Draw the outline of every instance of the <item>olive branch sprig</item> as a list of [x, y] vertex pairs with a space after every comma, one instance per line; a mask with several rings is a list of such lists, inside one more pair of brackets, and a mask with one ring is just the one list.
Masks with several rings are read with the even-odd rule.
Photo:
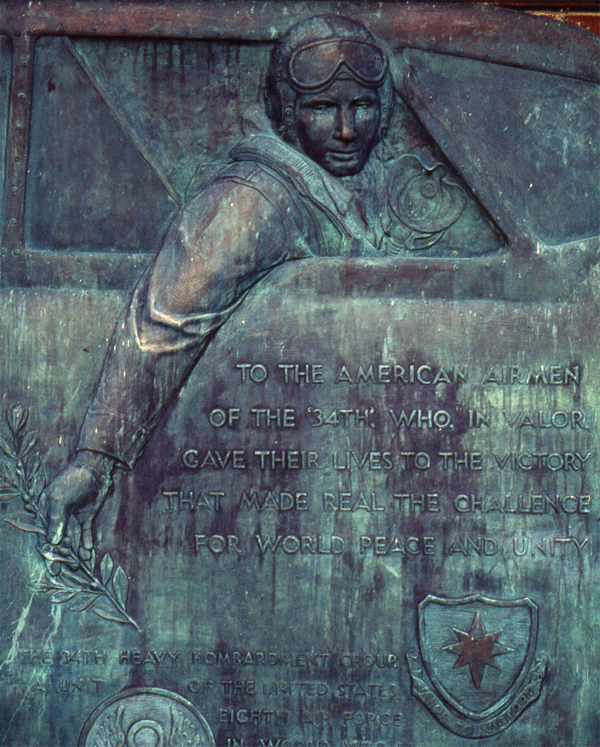
[[[39, 452], [36, 432], [26, 430], [29, 414], [27, 408], [18, 405], [9, 407], [6, 416], [10, 440], [0, 434], [0, 450], [4, 456], [0, 469], [0, 503], [22, 498], [24, 511], [7, 516], [3, 520], [17, 529], [37, 535], [36, 550], [46, 564], [46, 574], [32, 586], [35, 593], [48, 592], [51, 604], [67, 604], [70, 611], [77, 612], [90, 609], [103, 619], [133, 626], [140, 633], [140, 627], [126, 610], [129, 582], [126, 574], [121, 567], [115, 565], [109, 552], [104, 555], [99, 565], [99, 575], [95, 574], [96, 555], [94, 550], [88, 551], [81, 544], [81, 526], [75, 517], [70, 517], [66, 534], [60, 544], [54, 545], [48, 541], [48, 525], [45, 513], [45, 494], [46, 479]], [[105, 494], [99, 497], [103, 500], [112, 483], [107, 479], [101, 489]]]

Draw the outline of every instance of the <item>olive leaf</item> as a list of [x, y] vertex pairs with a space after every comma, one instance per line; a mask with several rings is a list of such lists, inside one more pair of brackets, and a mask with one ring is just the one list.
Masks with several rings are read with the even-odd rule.
[[98, 596], [92, 593], [88, 593], [80, 592], [77, 598], [69, 605], [68, 610], [76, 612], [86, 610], [96, 599]]
[[23, 438], [21, 446], [21, 458], [25, 457], [35, 446], [37, 443], [37, 437], [34, 431], [29, 431]]
[[112, 558], [110, 553], [106, 553], [104, 557], [101, 562], [100, 567], [101, 577], [104, 584], [108, 585], [111, 577], [114, 565]]
[[41, 467], [41, 461], [38, 453], [34, 453], [27, 456], [25, 460], [25, 465], [26, 471], [31, 479], [36, 476], [39, 471]]
[[50, 602], [54, 604], [58, 604], [66, 602], [72, 599], [76, 596], [77, 592], [72, 590], [68, 590], [64, 590], [56, 591], [50, 597]]
[[7, 421], [12, 434], [18, 434], [26, 424], [28, 417], [28, 409], [19, 404], [18, 405], [9, 407], [7, 415]]
[[29, 514], [19, 513], [4, 518], [5, 522], [20, 530], [27, 532], [37, 533], [45, 536], [46, 532], [45, 528], [39, 524], [35, 517]]
[[89, 582], [86, 577], [82, 577], [71, 571], [67, 568], [64, 568], [60, 576], [64, 579], [68, 579], [68, 583], [72, 583], [79, 587], [86, 588], [89, 586]]
[[113, 579], [113, 588], [117, 599], [122, 606], [125, 607], [128, 590], [128, 579], [126, 574], [121, 567], [117, 567]]
[[41, 593], [46, 591], [50, 591], [60, 587], [55, 584], [55, 579], [52, 577], [45, 576], [32, 585], [32, 590], [36, 593]]
[[16, 454], [14, 450], [10, 445], [4, 438], [5, 437], [0, 436], [0, 449], [7, 457], [12, 459], [16, 458]]
[[17, 490], [8, 486], [4, 487], [0, 487], [0, 502], [7, 502], [21, 495], [20, 491]]
[[122, 623], [126, 623], [127, 621], [119, 610], [107, 604], [104, 598], [100, 598], [93, 605], [92, 609], [96, 614], [104, 619]]

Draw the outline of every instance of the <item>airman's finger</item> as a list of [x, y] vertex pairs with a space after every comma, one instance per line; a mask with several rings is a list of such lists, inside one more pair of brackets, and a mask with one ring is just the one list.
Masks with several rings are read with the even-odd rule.
[[82, 528], [82, 545], [86, 550], [90, 551], [94, 548], [92, 529], [93, 519], [93, 515], [87, 519]]
[[68, 514], [66, 506], [57, 500], [50, 500], [49, 505], [47, 537], [51, 544], [56, 545], [60, 543], [65, 533], [68, 521]]

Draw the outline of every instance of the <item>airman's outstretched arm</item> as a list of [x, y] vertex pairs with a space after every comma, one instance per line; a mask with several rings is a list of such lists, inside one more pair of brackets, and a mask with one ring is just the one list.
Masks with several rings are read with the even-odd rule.
[[106, 496], [114, 465], [132, 468], [165, 410], [216, 332], [238, 307], [249, 289], [272, 269], [289, 257], [286, 227], [277, 207], [255, 186], [239, 179], [218, 182], [203, 192], [183, 210], [179, 220], [171, 227], [161, 250], [136, 287], [128, 308], [118, 321], [106, 356], [100, 381], [83, 422], [75, 458], [46, 488], [49, 540], [55, 545], [63, 539], [70, 514], [82, 521], [84, 549], [92, 548], [92, 523]]

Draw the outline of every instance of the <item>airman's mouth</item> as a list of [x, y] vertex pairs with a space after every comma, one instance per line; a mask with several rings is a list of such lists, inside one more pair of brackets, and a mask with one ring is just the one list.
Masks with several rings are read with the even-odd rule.
[[347, 161], [352, 160], [359, 155], [360, 151], [356, 149], [349, 151], [331, 150], [328, 152], [331, 157], [337, 160]]

